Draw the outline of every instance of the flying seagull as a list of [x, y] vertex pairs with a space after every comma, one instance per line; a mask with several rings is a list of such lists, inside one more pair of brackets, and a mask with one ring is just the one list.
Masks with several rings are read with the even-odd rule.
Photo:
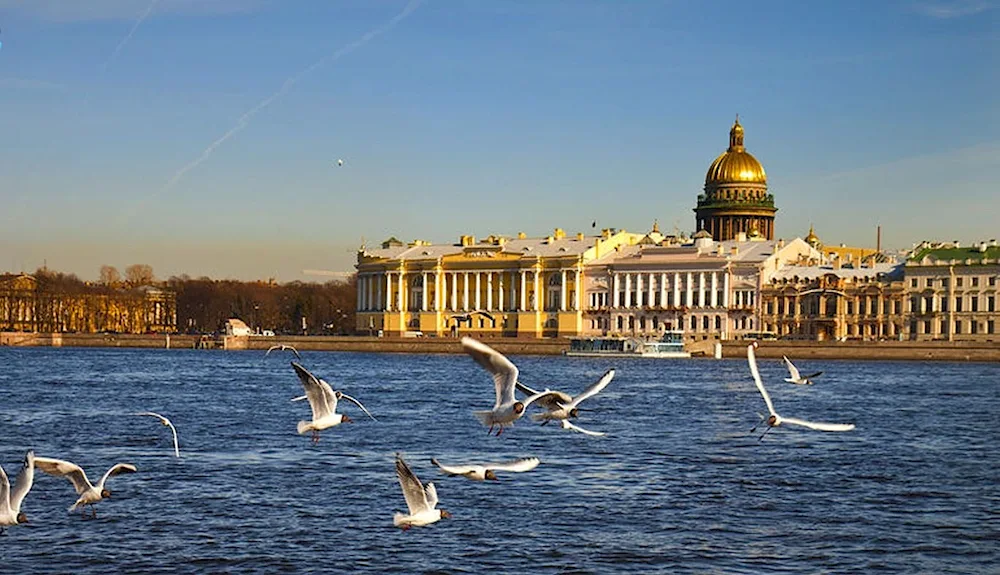
[[397, 453], [395, 463], [397, 475], [408, 509], [408, 515], [398, 512], [394, 514], [393, 525], [406, 530], [414, 526], [421, 526], [430, 524], [452, 515], [445, 510], [435, 508], [438, 502], [436, 488], [431, 481], [425, 487], [405, 462], [401, 455]]
[[297, 359], [302, 360], [301, 356], [295, 347], [290, 345], [282, 344], [272, 346], [265, 352], [265, 358], [271, 351], [278, 350], [282, 351], [289, 350], [293, 352]]
[[133, 415], [142, 416], [149, 416], [157, 418], [165, 426], [169, 427], [172, 432], [173, 438], [173, 442], [175, 449], [175, 456], [179, 458], [179, 446], [176, 429], [168, 418], [159, 414], [152, 412], [140, 412]]
[[137, 472], [137, 468], [133, 465], [125, 463], [119, 463], [110, 468], [102, 477], [96, 486], [91, 484], [82, 468], [75, 464], [67, 461], [41, 457], [35, 457], [35, 464], [38, 469], [50, 475], [65, 477], [72, 483], [80, 498], [67, 510], [72, 511], [79, 507], [84, 514], [88, 504], [96, 518], [96, 510], [94, 504], [111, 496], [111, 491], [105, 487], [106, 481], [111, 477], [123, 473], [132, 473]]
[[[778, 415], [773, 406], [771, 399], [762, 382], [757, 367], [754, 350], [758, 347], [758, 343], [755, 341], [747, 346], [747, 356], [750, 369], [756, 385], [764, 400], [770, 414], [765, 421], [768, 427], [760, 437], [761, 440], [771, 428], [777, 427], [784, 423], [801, 426], [820, 431], [849, 431], [855, 429], [855, 424], [849, 424], [817, 423]], [[751, 433], [755, 430], [756, 426], [751, 429]]]
[[530, 396], [539, 396], [535, 403], [545, 406], [546, 411], [532, 415], [531, 419], [537, 421], [543, 421], [542, 425], [546, 425], [549, 421], [560, 420], [562, 429], [567, 429], [591, 435], [604, 435], [604, 433], [588, 431], [574, 424], [568, 420], [579, 416], [579, 404], [586, 399], [595, 395], [605, 388], [615, 376], [615, 369], [610, 369], [596, 382], [574, 397], [564, 392], [558, 391], [550, 391], [546, 393], [540, 393], [521, 383], [516, 383], [517, 390]]
[[319, 379], [299, 364], [293, 361], [291, 364], [299, 378], [304, 388], [312, 410], [312, 421], [300, 421], [296, 429], [300, 435], [311, 431], [313, 444], [319, 442], [319, 431], [344, 423], [351, 423], [352, 421], [346, 414], [336, 413], [337, 404], [340, 398], [348, 399], [358, 405], [371, 419], [376, 420], [359, 401], [339, 391], [335, 392], [325, 380]]
[[12, 491], [9, 480], [1, 465], [0, 468], [0, 535], [4, 532], [5, 528], [20, 524], [24, 524], [29, 522], [25, 513], [21, 511], [21, 506], [33, 483], [35, 463], [34, 452], [29, 450], [26, 454], [22, 467], [17, 477]]
[[489, 434], [498, 425], [497, 437], [501, 434], [506, 426], [512, 426], [514, 421], [522, 417], [527, 407], [534, 401], [543, 395], [549, 393], [548, 389], [540, 393], [532, 395], [522, 401], [518, 401], [515, 396], [515, 387], [519, 373], [518, 368], [502, 354], [488, 346], [472, 338], [465, 336], [461, 341], [464, 351], [492, 375], [494, 381], [496, 397], [494, 407], [490, 410], [477, 411], [473, 412], [483, 425], [489, 426]]
[[805, 376], [801, 376], [799, 371], [793, 363], [785, 356], [783, 356], [784, 362], [789, 371], [790, 377], [783, 380], [795, 384], [813, 385], [812, 379], [824, 373], [821, 371]]
[[535, 456], [501, 463], [456, 465], [448, 466], [440, 463], [435, 457], [430, 461], [450, 476], [463, 476], [476, 481], [497, 480], [496, 471], [517, 472], [525, 472], [534, 469], [541, 462]]

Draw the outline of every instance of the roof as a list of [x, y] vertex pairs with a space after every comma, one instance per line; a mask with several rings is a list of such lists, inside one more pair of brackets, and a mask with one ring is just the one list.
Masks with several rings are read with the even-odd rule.
[[514, 238], [492, 236], [477, 243], [461, 244], [434, 244], [417, 241], [407, 245], [392, 245], [382, 248], [366, 248], [360, 253], [364, 258], [395, 260], [434, 260], [444, 256], [455, 255], [478, 250], [487, 250], [509, 255], [514, 254], [533, 258], [540, 257], [580, 256], [593, 247], [596, 241], [609, 239], [600, 235], [583, 236], [581, 240], [577, 235], [560, 237]]
[[925, 246], [917, 249], [908, 261], [928, 265], [940, 265], [965, 264], [967, 259], [974, 263], [985, 263], [984, 260], [992, 260], [996, 262], [1000, 257], [1000, 246], [990, 245], [983, 250], [977, 246], [960, 247], [953, 244], [946, 246]]
[[804, 280], [814, 279], [831, 274], [841, 278], [849, 279], [876, 279], [884, 275], [892, 279], [901, 277], [902, 271], [902, 266], [898, 264], [891, 264], [879, 263], [872, 267], [852, 268], [841, 268], [837, 269], [830, 266], [787, 266], [774, 272], [771, 280], [779, 280], [797, 278]]

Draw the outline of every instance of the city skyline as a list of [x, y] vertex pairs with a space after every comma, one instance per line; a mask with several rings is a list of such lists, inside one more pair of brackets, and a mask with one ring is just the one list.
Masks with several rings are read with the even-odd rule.
[[798, 4], [554, 2], [387, 1], [354, 3], [205, 0], [96, 0], [88, 3], [0, 0], [0, 125], [6, 134], [0, 155], [5, 208], [0, 215], [0, 271], [31, 271], [42, 266], [94, 280], [101, 265], [150, 264], [158, 278], [184, 274], [217, 278], [323, 281], [303, 269], [351, 271], [362, 236], [370, 246], [390, 237], [454, 243], [460, 234], [545, 236], [558, 226], [571, 233], [609, 227], [645, 232], [656, 218], [662, 230], [694, 231], [694, 207], [710, 162], [725, 149], [736, 112], [746, 130], [746, 148], [764, 165], [777, 208], [775, 238], [804, 237], [811, 224], [824, 243], [875, 246], [875, 226], [882, 225], [882, 247], [897, 250], [927, 239], [968, 243], [998, 236], [995, 174], [999, 165], [995, 1]]

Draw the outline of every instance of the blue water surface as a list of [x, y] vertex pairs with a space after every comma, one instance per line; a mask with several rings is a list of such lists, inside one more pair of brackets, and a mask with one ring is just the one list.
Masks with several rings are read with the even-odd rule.
[[[26, 450], [79, 463], [94, 482], [115, 462], [133, 462], [140, 471], [108, 480], [113, 497], [98, 504], [96, 520], [66, 511], [76, 497], [68, 480], [39, 473], [23, 507], [32, 523], [11, 528], [0, 539], [0, 561], [4, 573], [388, 573], [996, 573], [1000, 562], [1000, 365], [983, 363], [800, 361], [801, 370], [825, 372], [813, 387], [787, 385], [781, 362], [761, 359], [761, 371], [779, 413], [810, 420], [858, 425], [851, 433], [826, 433], [782, 426], [760, 441], [749, 431], [765, 408], [743, 360], [659, 360], [514, 356], [525, 384], [577, 393], [613, 366], [618, 374], [605, 391], [586, 402], [578, 424], [609, 435], [594, 438], [521, 419], [500, 437], [488, 436], [471, 411], [493, 407], [491, 378], [467, 356], [303, 352], [303, 365], [364, 404], [380, 420], [374, 423], [347, 401], [340, 406], [356, 423], [324, 431], [318, 446], [296, 433], [296, 422], [310, 417], [307, 403], [289, 401], [303, 391], [285, 355], [198, 350], [56, 349], [0, 349], [0, 461], [13, 481]], [[450, 519], [404, 532], [392, 527], [392, 514], [406, 509], [392, 461], [400, 451], [423, 482], [434, 481]], [[535, 455], [543, 462], [534, 470], [483, 483], [443, 475], [429, 463], [432, 456], [448, 463], [502, 460]], [[182, 458], [174, 458], [169, 431], [152, 418], [130, 415], [147, 409], [170, 417], [179, 431]]]

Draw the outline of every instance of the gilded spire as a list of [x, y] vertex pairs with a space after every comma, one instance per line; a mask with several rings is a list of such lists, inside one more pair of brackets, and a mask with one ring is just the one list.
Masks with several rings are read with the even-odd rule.
[[730, 131], [730, 140], [729, 151], [744, 151], [744, 131], [739, 121], [738, 115], [737, 113], [735, 122]]
[[655, 219], [654, 220], [653, 226], [651, 231], [655, 233], [659, 233], [658, 225], [658, 221], [659, 220]]

